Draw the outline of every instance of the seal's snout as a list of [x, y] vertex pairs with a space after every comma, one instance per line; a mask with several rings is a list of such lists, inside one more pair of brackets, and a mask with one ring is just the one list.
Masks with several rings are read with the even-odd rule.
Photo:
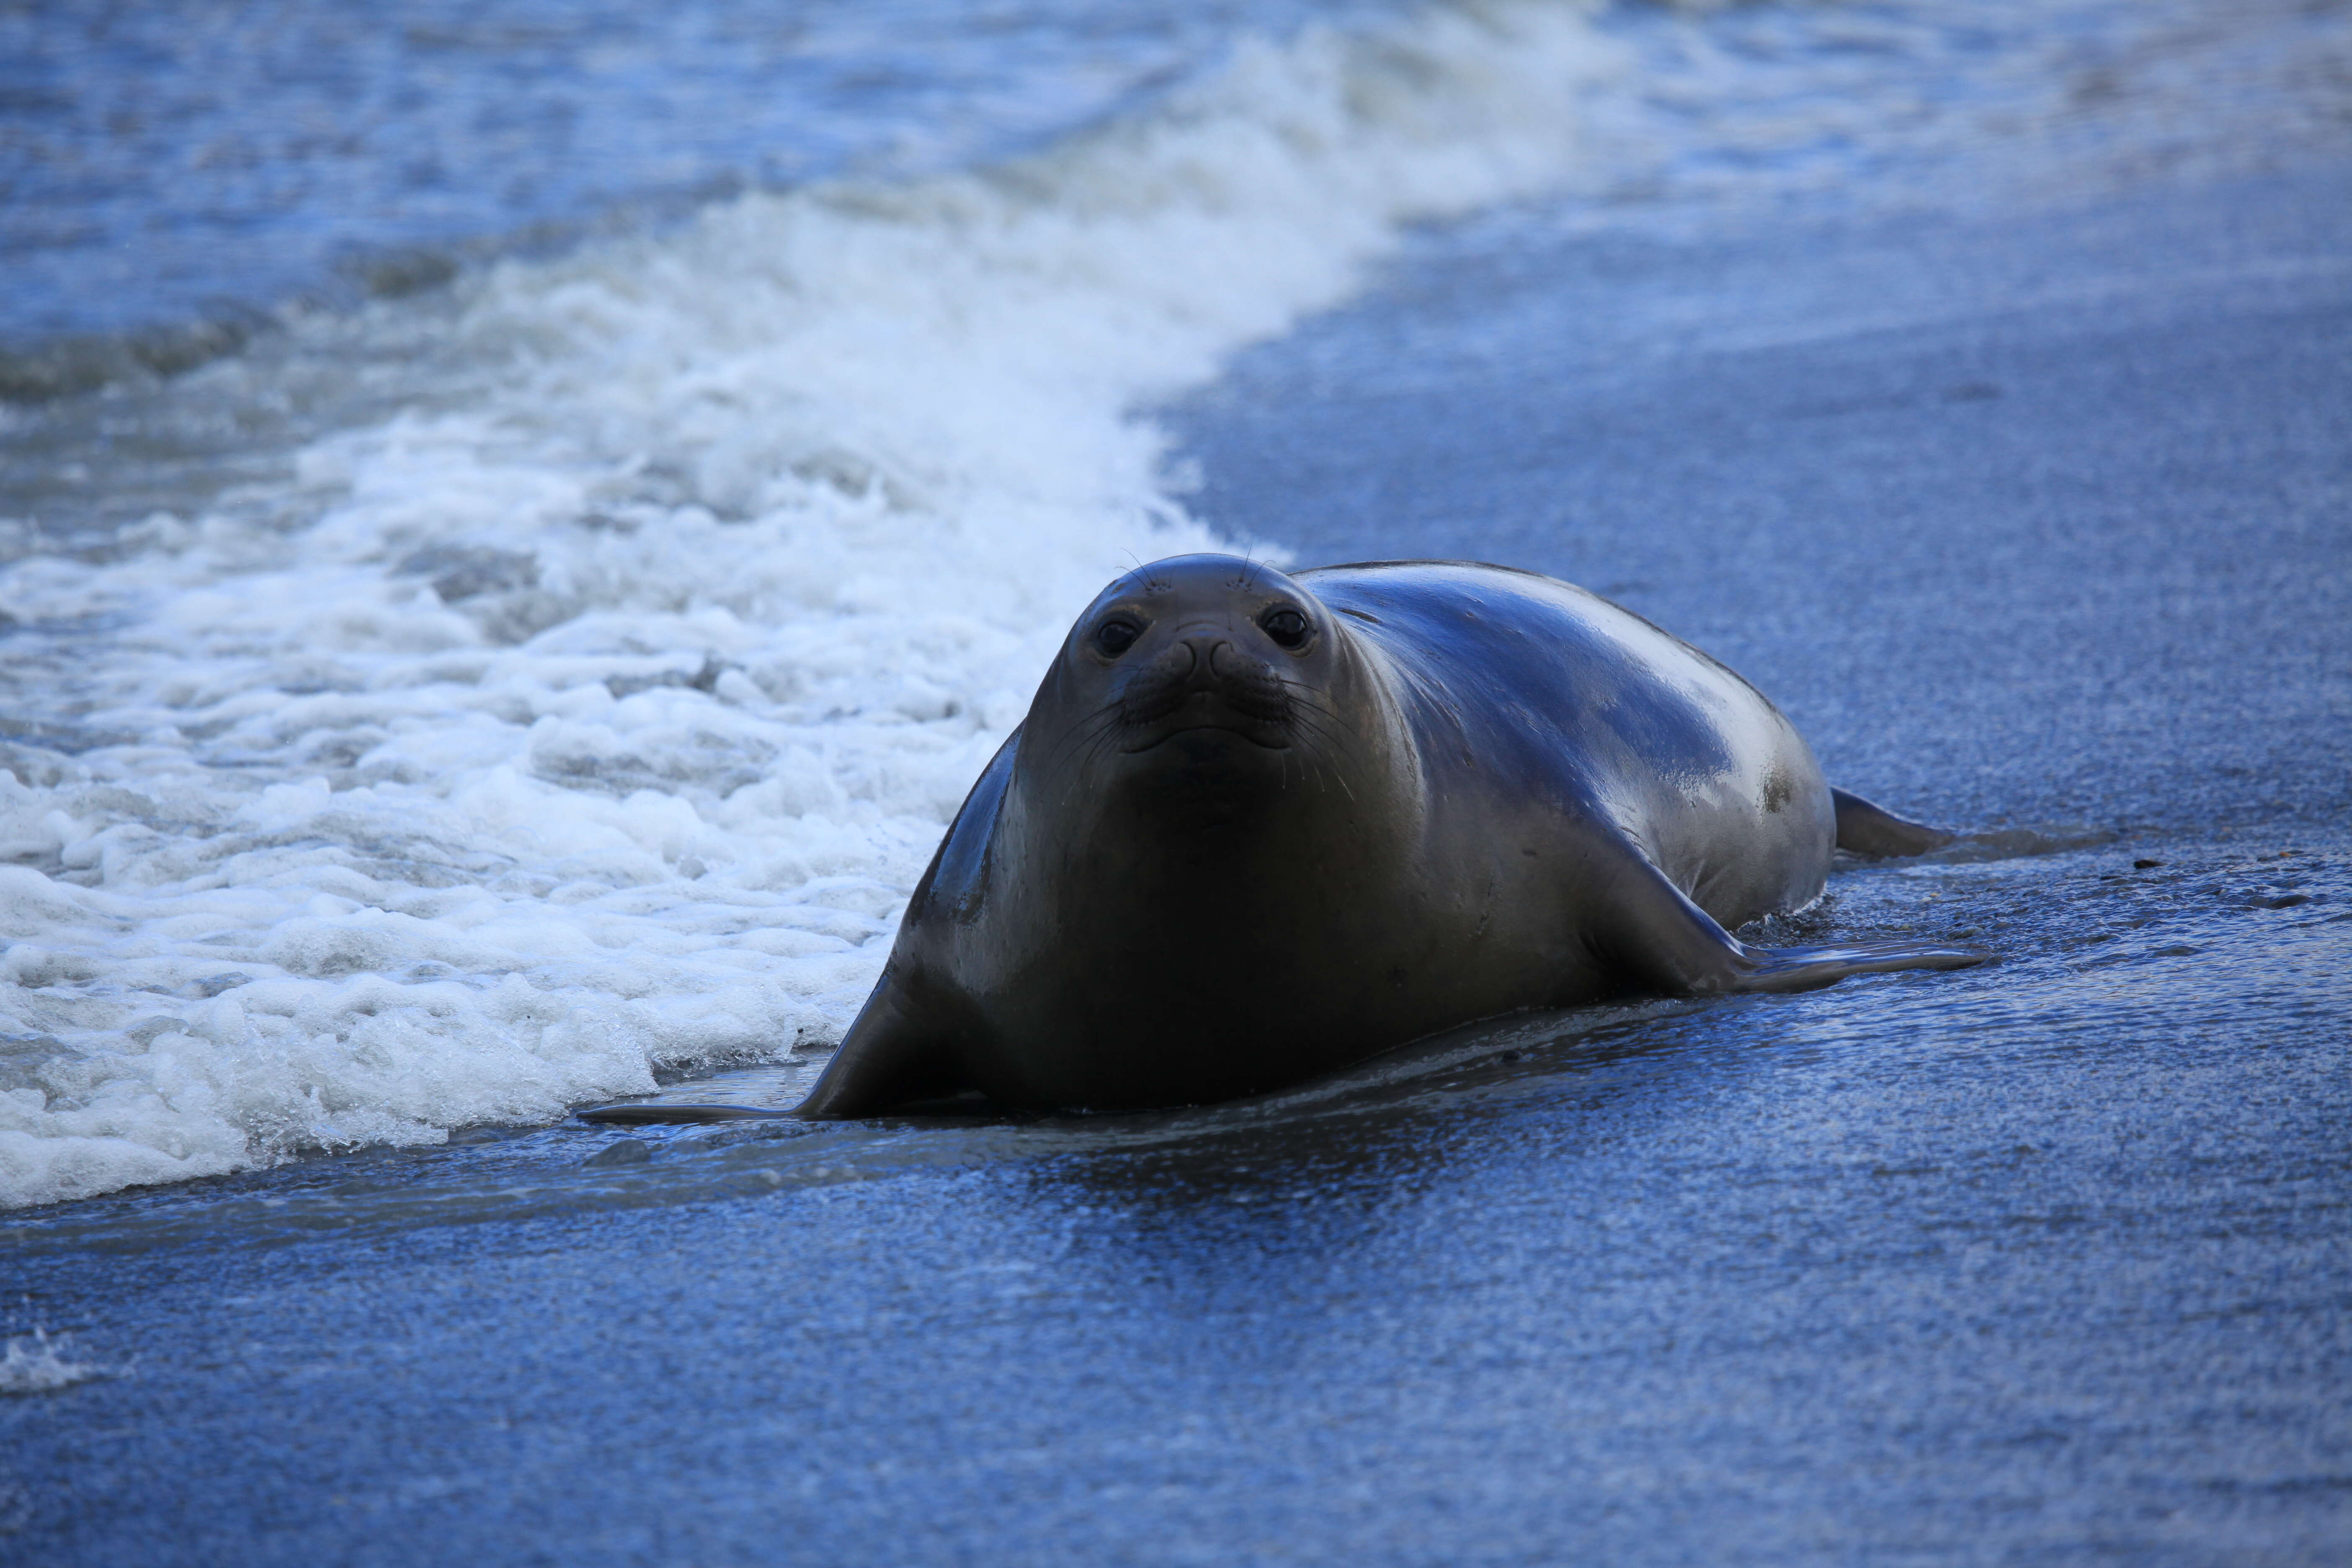
[[1211, 680], [1221, 682], [1247, 679], [1253, 674], [1265, 672], [1267, 668], [1263, 660], [1253, 659], [1241, 652], [1230, 639], [1220, 637], [1207, 642], [1203, 652], [1201, 644], [1195, 644], [1200, 668]]
[[1229, 641], [1215, 634], [1203, 634], [1178, 638], [1171, 656], [1184, 667], [1186, 689], [1194, 693], [1216, 690], [1223, 678], [1219, 662], [1221, 653], [1226, 656], [1225, 668], [1231, 668], [1231, 646]]
[[1239, 647], [1222, 631], [1206, 631], [1172, 637], [1166, 647], [1134, 670], [1118, 697], [1121, 721], [1131, 730], [1148, 731], [1139, 751], [1186, 728], [1234, 729], [1264, 744], [1285, 744], [1292, 701], [1287, 685], [1271, 666]]
[[1180, 640], [1132, 670], [1118, 694], [1120, 719], [1130, 726], [1150, 724], [1176, 711], [1192, 697], [1198, 680], [1211, 678], [1210, 662], [1199, 658], [1191, 643]]
[[1292, 698], [1289, 686], [1267, 663], [1235, 654], [1229, 667], [1220, 672], [1213, 689], [1225, 704], [1238, 713], [1267, 725], [1285, 724], [1290, 717]]

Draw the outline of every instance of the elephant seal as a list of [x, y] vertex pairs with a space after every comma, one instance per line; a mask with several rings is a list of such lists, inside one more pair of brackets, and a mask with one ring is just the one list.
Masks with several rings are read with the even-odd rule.
[[1688, 994], [1804, 990], [1867, 972], [1975, 965], [1986, 953], [1928, 942], [1765, 950], [1742, 944], [1729, 930], [1820, 897], [1835, 845], [1870, 854], [1916, 853], [1948, 837], [1830, 789], [1806, 743], [1770, 702], [1721, 663], [1586, 590], [1524, 571], [1467, 562], [1377, 562], [1286, 574], [1224, 555], [1191, 555], [1144, 565], [1110, 584], [1076, 621], [1027, 714], [972, 788], [911, 899], [885, 972], [817, 1084], [795, 1110], [762, 1113], [723, 1107], [617, 1106], [587, 1114], [612, 1121], [699, 1121], [760, 1113], [840, 1119], [976, 1089], [1003, 1106], [1122, 1111], [1219, 1100], [1285, 1087], [1454, 1026], [1520, 1009], [1570, 1006], [1633, 991]]

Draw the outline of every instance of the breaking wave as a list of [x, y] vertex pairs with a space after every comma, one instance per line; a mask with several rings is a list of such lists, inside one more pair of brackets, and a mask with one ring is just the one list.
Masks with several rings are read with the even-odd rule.
[[0, 573], [0, 606], [20, 689], [41, 695], [0, 752], [0, 1199], [21, 1205], [234, 1170], [320, 1147], [434, 1143], [466, 1123], [546, 1121], [583, 1100], [646, 1092], [659, 1073], [772, 1057], [834, 1042], [877, 972], [904, 900], [967, 784], [1014, 722], [1074, 612], [1126, 563], [1215, 543], [1170, 491], [1160, 435], [1131, 410], [1211, 376], [1224, 354], [1343, 296], [1402, 226], [1548, 188], [1578, 168], [1580, 100], [1623, 63], [1575, 6], [1434, 10], [1406, 25], [1239, 43], [1221, 68], [1151, 108], [1013, 163], [901, 184], [843, 183], [730, 200], [677, 230], [488, 268], [434, 307], [395, 303], [315, 330], [363, 337], [351, 373], [403, 377], [396, 415], [304, 446], [283, 476], [142, 523], [114, 556], [27, 555]]

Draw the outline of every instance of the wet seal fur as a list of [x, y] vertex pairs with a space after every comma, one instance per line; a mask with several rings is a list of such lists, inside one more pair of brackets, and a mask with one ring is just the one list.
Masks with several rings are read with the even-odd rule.
[[976, 1090], [1002, 1106], [1111, 1111], [1208, 1102], [1282, 1088], [1463, 1023], [1528, 1008], [1570, 1006], [1631, 991], [1693, 994], [1809, 990], [1862, 973], [1976, 965], [1984, 952], [1930, 942], [1764, 950], [1728, 934], [1749, 920], [1803, 908], [1822, 895], [1834, 847], [1868, 855], [1917, 854], [1950, 838], [1830, 788], [1804, 741], [1769, 700], [1728, 668], [1624, 609], [1575, 586], [1527, 572], [1466, 562], [1372, 563], [1285, 574], [1232, 557], [1199, 554], [1151, 563], [1111, 584], [1077, 620], [1029, 710], [972, 789], [912, 896], [887, 969], [817, 1084], [794, 1111], [641, 1104], [585, 1113], [606, 1121], [705, 1121], [759, 1114], [844, 1119]]

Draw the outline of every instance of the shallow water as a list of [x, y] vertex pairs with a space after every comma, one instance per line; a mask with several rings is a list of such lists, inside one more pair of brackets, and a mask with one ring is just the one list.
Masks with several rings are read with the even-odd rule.
[[[88, 1247], [109, 1252], [290, 1242], [322, 1233], [386, 1234], [432, 1225], [589, 1209], [661, 1206], [778, 1189], [902, 1177], [1005, 1161], [1026, 1164], [1074, 1157], [1196, 1158], [1234, 1138], [1263, 1147], [1349, 1144], [1368, 1127], [1440, 1111], [1460, 1097], [1554, 1092], [1559, 1073], [1585, 1085], [1622, 1060], [1735, 1050], [1758, 1028], [1785, 1034], [1780, 998], [1715, 1003], [1642, 1000], [1496, 1021], [1396, 1052], [1334, 1079], [1236, 1105], [1134, 1117], [919, 1117], [857, 1124], [740, 1123], [693, 1129], [478, 1128], [445, 1148], [366, 1150], [288, 1167], [265, 1178], [222, 1178], [19, 1215], [0, 1239], [32, 1255]], [[2352, 1002], [2352, 983], [2326, 976], [2352, 948], [2352, 867], [2341, 838], [2271, 834], [2242, 847], [2154, 847], [2158, 839], [2036, 858], [1853, 868], [1821, 909], [1749, 931], [1750, 940], [1831, 942], [1906, 933], [1967, 940], [2003, 955], [1999, 971], [1954, 990], [1907, 979], [1868, 999], [1822, 1000], [1799, 1034], [1882, 1047], [1926, 1028], [1937, 1057], [1950, 1058], [1952, 1043], [2064, 1006], [2077, 1026], [2126, 1030], [2111, 1049], [2161, 1048], [2185, 1029], [2172, 1012], [2259, 1015], [2265, 1028], [2302, 1022], [2324, 1037]], [[790, 1107], [824, 1065], [820, 1056], [682, 1079], [650, 1099]], [[2342, 1042], [2308, 1040], [2323, 1073]], [[2324, 1118], [2343, 1096], [2324, 1089], [2313, 1113]]]
[[[639, 1133], [545, 1130], [439, 1152], [383, 1152], [43, 1211], [8, 1234], [20, 1281], [87, 1381], [8, 1405], [24, 1529], [58, 1561], [308, 1556], [406, 1562], [421, 1551], [520, 1561], [552, 1534], [588, 1560], [1200, 1561], [1507, 1563], [1587, 1552], [1616, 1562], [1806, 1562], [1900, 1551], [1932, 1562], [2122, 1556], [2156, 1563], [2324, 1563], [2342, 1541], [2347, 1272], [2343, 955], [2347, 844], [2156, 847], [1841, 877], [1832, 929], [1967, 929], [2010, 956], [1989, 971], [1871, 978], [1805, 996], [1606, 1008], [1450, 1042], [1349, 1083], [1172, 1118]], [[188, 1468], [167, 1456], [192, 1435], [242, 1459]], [[642, 1163], [583, 1165], [625, 1142], [648, 1150]]]
[[[2352, 1017], [2350, 256], [2340, 10], [1995, 5], [1617, 13], [1271, 44], [1164, 106], [979, 177], [744, 197], [676, 230], [466, 273], [447, 292], [318, 319], [184, 379], [22, 416], [7, 450], [85, 463], [114, 438], [182, 444], [129, 476], [174, 510], [148, 528], [101, 499], [23, 525], [0, 589], [13, 707], [10, 1049], [7, 1369], [0, 1539], [44, 1562], [486, 1559], [908, 1561], [2327, 1563], [2352, 1531], [2347, 1017]], [[1788, 708], [1842, 785], [2043, 853], [1843, 868], [1824, 907], [1758, 939], [1960, 936], [2002, 955], [1982, 971], [1868, 978], [1803, 996], [1625, 1005], [1474, 1030], [1283, 1096], [1163, 1117], [606, 1131], [561, 1120], [568, 1104], [630, 1092], [788, 1103], [864, 991], [911, 877], [1076, 604], [1132, 550], [1220, 536], [1322, 559], [1470, 553], [1582, 580], [1723, 657]]]

